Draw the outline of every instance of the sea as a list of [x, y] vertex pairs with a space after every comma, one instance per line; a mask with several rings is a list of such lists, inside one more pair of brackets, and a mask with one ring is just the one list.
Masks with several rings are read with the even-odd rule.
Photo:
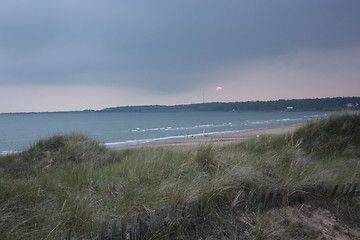
[[176, 112], [146, 113], [116, 113], [94, 112], [82, 112], [62, 113], [59, 112], [55, 113], [32, 113], [0, 114], [0, 154], [4, 155], [22, 151], [30, 147], [38, 141], [58, 134], [81, 133], [90, 137], [109, 147], [114, 147], [136, 145], [147, 143], [172, 139], [185, 139], [191, 137], [199, 137], [212, 134], [238, 132], [250, 130], [286, 126], [300, 124], [328, 116], [331, 112]]

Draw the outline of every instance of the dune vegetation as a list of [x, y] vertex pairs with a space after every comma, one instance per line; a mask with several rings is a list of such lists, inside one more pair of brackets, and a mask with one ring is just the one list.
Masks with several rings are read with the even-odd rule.
[[[99, 230], [100, 222], [169, 204], [175, 204], [202, 198], [211, 201], [221, 195], [222, 202], [214, 202], [214, 207], [202, 221], [197, 220], [194, 224], [198, 224], [204, 232], [198, 232], [197, 238], [202, 239], [250, 239], [287, 239], [302, 228], [293, 226], [287, 230], [279, 230], [280, 226], [273, 226], [264, 213], [249, 212], [230, 217], [225, 208], [234, 202], [234, 194], [240, 190], [248, 190], [260, 188], [285, 188], [291, 190], [307, 184], [326, 183], [326, 184], [355, 183], [360, 182], [360, 114], [342, 114], [309, 123], [291, 134], [275, 136], [271, 135], [225, 145], [207, 144], [189, 149], [176, 149], [168, 147], [148, 147], [127, 149], [116, 151], [108, 149], [98, 142], [80, 134], [61, 135], [40, 141], [21, 153], [0, 157], [0, 239], [63, 239], [68, 229], [72, 228], [72, 239], [96, 239]], [[323, 204], [331, 208], [337, 208], [338, 217], [344, 220], [359, 221], [359, 200], [354, 198], [345, 202]], [[191, 231], [184, 232], [176, 228], [172, 234], [176, 234], [176, 239], [191, 239]], [[164, 233], [157, 238], [167, 238], [169, 233]], [[345, 209], [352, 212], [352, 217], [346, 213]]]

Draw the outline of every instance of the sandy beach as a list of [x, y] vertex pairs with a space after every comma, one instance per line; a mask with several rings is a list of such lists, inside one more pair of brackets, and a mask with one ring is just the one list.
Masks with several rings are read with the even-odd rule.
[[195, 147], [199, 145], [211, 143], [214, 144], [224, 144], [244, 140], [259, 137], [263, 135], [273, 135], [284, 134], [292, 132], [304, 124], [297, 124], [297, 125], [260, 129], [243, 131], [239, 132], [225, 133], [221, 133], [198, 137], [192, 137], [190, 136], [184, 139], [168, 140], [152, 142], [148, 143], [128, 146], [115, 147], [111, 149], [117, 150], [121, 150], [130, 148], [153, 147], [167, 147], [184, 148], [188, 148]]

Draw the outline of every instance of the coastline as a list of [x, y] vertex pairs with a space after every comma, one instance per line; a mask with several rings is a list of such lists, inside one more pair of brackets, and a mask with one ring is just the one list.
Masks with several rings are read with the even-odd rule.
[[132, 148], [155, 147], [163, 147], [186, 148], [190, 148], [205, 144], [214, 144], [216, 145], [230, 143], [250, 139], [259, 137], [263, 135], [277, 135], [289, 133], [293, 132], [305, 124], [296, 124], [294, 125], [257, 129], [240, 131], [236, 132], [222, 133], [217, 133], [208, 135], [198, 136], [190, 136], [186, 138], [169, 139], [144, 143], [141, 143], [134, 145], [114, 146], [109, 148], [116, 151]]

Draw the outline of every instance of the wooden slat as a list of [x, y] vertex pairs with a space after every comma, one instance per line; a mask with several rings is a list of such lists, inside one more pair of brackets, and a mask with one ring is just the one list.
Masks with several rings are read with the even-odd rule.
[[132, 240], [136, 240], [138, 238], [137, 234], [138, 236], [137, 223], [137, 216], [138, 218], [137, 214], [135, 214], [131, 216], [131, 221], [130, 232], [131, 230], [130, 235], [130, 239]]
[[199, 210], [198, 205], [198, 201], [193, 201], [190, 206], [191, 206], [191, 210], [190, 210], [192, 214], [193, 217], [197, 217], [198, 215]]
[[147, 214], [146, 212], [142, 212], [140, 216], [140, 231], [139, 236], [140, 238], [144, 238], [147, 232], [147, 221], [146, 223], [147, 218]]
[[349, 195], [350, 188], [352, 187], [352, 184], [347, 184], [344, 191], [344, 195], [347, 196]]
[[255, 204], [256, 198], [256, 196], [255, 198], [256, 194], [255, 191], [250, 191], [248, 198], [249, 203], [253, 205]]
[[111, 220], [110, 229], [110, 240], [111, 240], [115, 239], [116, 231], [116, 229], [117, 219], [113, 219]]
[[105, 238], [105, 222], [102, 222], [101, 225], [100, 233], [99, 238], [99, 240], [104, 240]]
[[159, 215], [159, 222], [160, 224], [158, 225], [162, 226], [163, 226], [163, 225], [165, 221], [166, 215], [166, 211], [164, 207], [163, 206], [160, 210]]
[[264, 208], [266, 208], [268, 204], [270, 195], [271, 195], [271, 191], [270, 190], [266, 190], [265, 193], [263, 205]]
[[174, 220], [175, 210], [174, 212], [174, 207], [170, 205], [167, 206], [168, 218], [168, 222], [170, 222]]
[[70, 228], [67, 233], [65, 239], [66, 240], [71, 240], [71, 233], [72, 229]]
[[120, 233], [121, 239], [125, 240], [126, 239], [127, 231], [127, 219], [124, 215], [121, 219], [121, 229]]
[[335, 185], [332, 190], [331, 195], [331, 197], [335, 197], [338, 189], [340, 187], [337, 185]]
[[156, 224], [156, 214], [155, 210], [151, 210], [150, 213], [150, 228], [151, 232], [155, 232]]
[[274, 189], [271, 194], [269, 201], [269, 207], [272, 207], [276, 205], [278, 190], [276, 189]]
[[257, 193], [256, 201], [257, 207], [262, 208], [263, 208], [264, 197], [265, 195], [265, 191], [261, 190]]
[[356, 191], [356, 189], [358, 185], [356, 182], [354, 185], [353, 183], [352, 189], [350, 191], [350, 196], [354, 196]]
[[343, 194], [344, 186], [342, 183], [339, 187], [337, 195], [340, 196], [344, 195]]

